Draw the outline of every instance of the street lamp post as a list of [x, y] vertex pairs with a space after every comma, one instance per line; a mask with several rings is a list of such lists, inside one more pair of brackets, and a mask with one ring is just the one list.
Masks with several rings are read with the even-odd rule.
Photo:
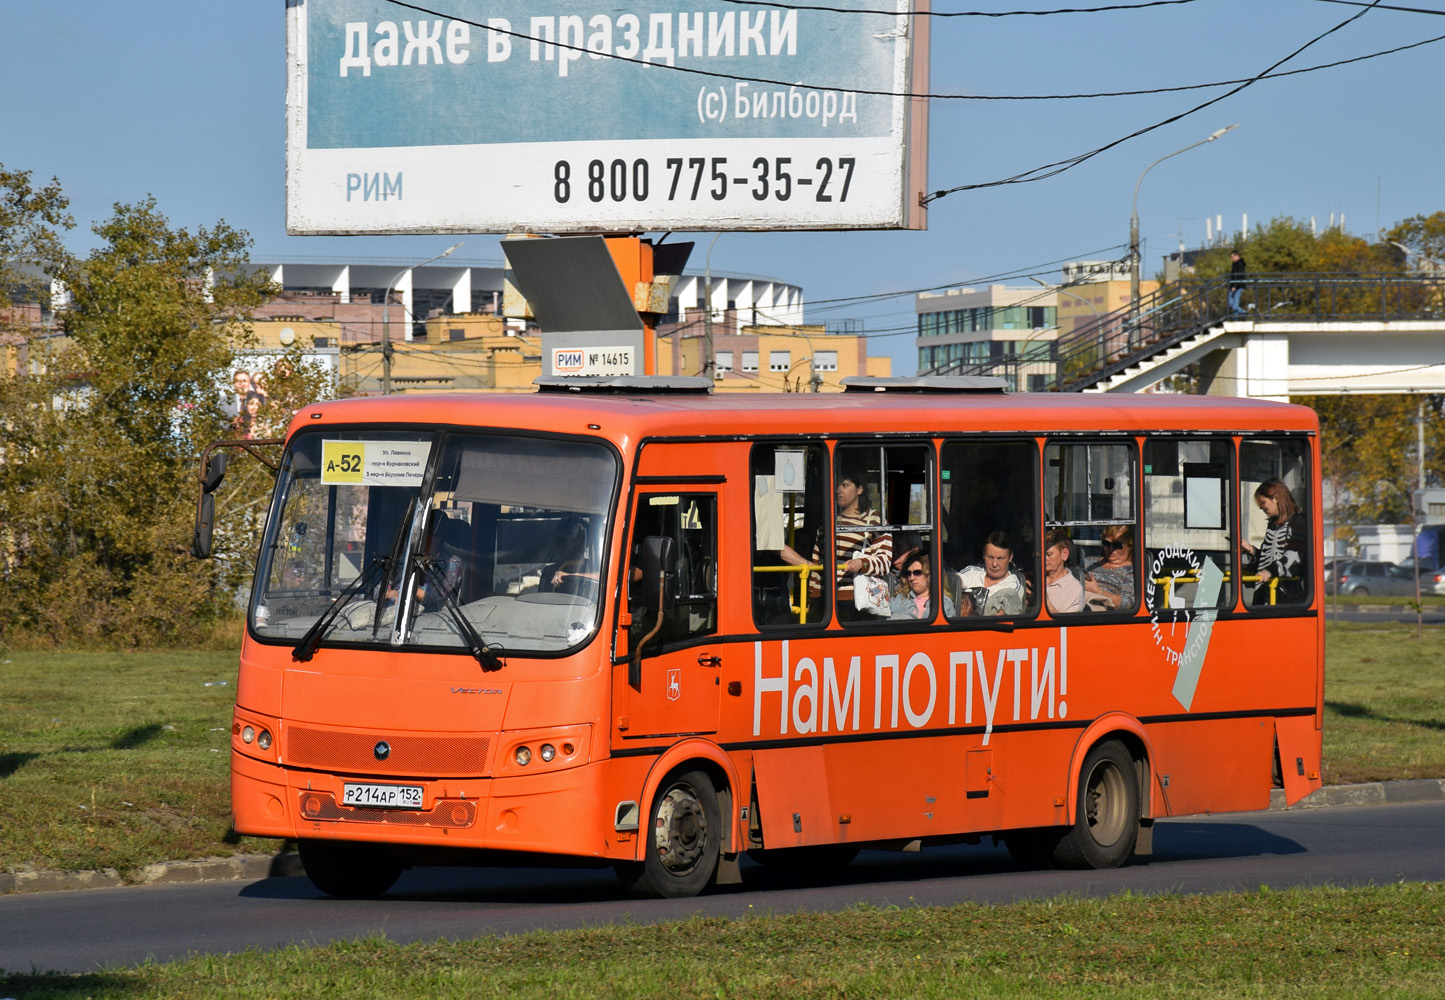
[[383, 394], [391, 394], [391, 372], [392, 358], [394, 351], [390, 335], [389, 315], [390, 295], [395, 286], [405, 274], [415, 269], [448, 256], [464, 244], [459, 242], [441, 253], [418, 264], [405, 267], [394, 276], [388, 284], [384, 296], [383, 321], [383, 343], [382, 347], [383, 363]]
[[1140, 256], [1139, 223], [1137, 207], [1139, 189], [1145, 176], [1152, 168], [1165, 160], [1173, 157], [1215, 140], [1239, 125], [1235, 124], [1218, 130], [1206, 138], [1155, 160], [1141, 174], [1134, 190], [1131, 214], [1130, 233], [1130, 319], [1131, 327], [1137, 323], [1140, 294]]
[[711, 253], [718, 239], [723, 234], [719, 232], [711, 240], [705, 260], [704, 291], [705, 306], [704, 321], [704, 338], [702, 374], [709, 377], [715, 377], [716, 373], [712, 369], [714, 360], [712, 318], [712, 287], [710, 265]]

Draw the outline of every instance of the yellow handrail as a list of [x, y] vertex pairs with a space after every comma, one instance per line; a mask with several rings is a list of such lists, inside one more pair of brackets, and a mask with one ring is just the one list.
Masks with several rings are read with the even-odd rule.
[[790, 602], [790, 611], [798, 615], [800, 624], [805, 623], [807, 618], [809, 590], [807, 583], [808, 574], [812, 572], [821, 572], [826, 568], [822, 565], [805, 563], [797, 565], [775, 565], [761, 566], [755, 565], [751, 568], [754, 572], [771, 573], [796, 573], [799, 577], [799, 603], [795, 604]]
[[[1197, 574], [1182, 574], [1177, 576], [1154, 578], [1154, 584], [1164, 587], [1164, 607], [1169, 607], [1171, 603], [1172, 588], [1175, 582], [1182, 583], [1197, 583], [1199, 578]], [[1276, 604], [1277, 589], [1281, 580], [1279, 576], [1274, 576], [1268, 581], [1269, 593], [1269, 605]], [[1241, 576], [1241, 583], [1257, 583], [1261, 581], [1258, 574]], [[1231, 573], [1225, 572], [1223, 578], [1227, 583], [1231, 578]], [[1300, 578], [1286, 578], [1292, 581], [1296, 581]]]

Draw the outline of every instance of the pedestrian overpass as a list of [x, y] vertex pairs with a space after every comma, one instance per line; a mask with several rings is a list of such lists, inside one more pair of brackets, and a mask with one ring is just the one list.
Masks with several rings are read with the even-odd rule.
[[1445, 393], [1445, 281], [1436, 275], [1288, 274], [1251, 274], [1244, 296], [1245, 317], [1230, 318], [1227, 303], [1228, 277], [1172, 284], [1142, 298], [1138, 305], [1095, 317], [1054, 341], [1035, 341], [1013, 355], [974, 364], [957, 363], [934, 370], [934, 374], [995, 375], [1019, 387], [1042, 381], [1049, 392], [1145, 392], [1194, 365], [1193, 392], [1282, 400], [1301, 395], [1360, 393]]

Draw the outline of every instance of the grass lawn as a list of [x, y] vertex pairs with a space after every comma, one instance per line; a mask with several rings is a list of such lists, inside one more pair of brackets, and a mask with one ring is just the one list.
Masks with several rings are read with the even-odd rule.
[[0, 976], [0, 995], [46, 998], [330, 998], [606, 998], [805, 1000], [812, 998], [1148, 998], [1437, 998], [1445, 992], [1445, 885], [1404, 884], [1351, 890], [1321, 888], [1195, 896], [1124, 896], [930, 908], [855, 908], [835, 913], [762, 914], [737, 920], [708, 917], [652, 926], [618, 925], [499, 938], [393, 945], [381, 937], [330, 946], [200, 957], [175, 963], [71, 976]]
[[[127, 874], [153, 862], [275, 850], [277, 841], [236, 837], [229, 818], [229, 725], [235, 689], [236, 655], [230, 651], [77, 652], [12, 650], [0, 656], [0, 863], [2, 870], [115, 868]], [[1445, 776], [1445, 629], [1431, 627], [1418, 639], [1413, 627], [1330, 625], [1328, 636], [1324, 759], [1326, 783]]]

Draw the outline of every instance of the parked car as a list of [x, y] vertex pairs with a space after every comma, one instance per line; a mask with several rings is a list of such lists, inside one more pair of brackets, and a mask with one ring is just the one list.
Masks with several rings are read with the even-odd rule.
[[[1445, 595], [1445, 567], [1438, 566], [1438, 560], [1433, 557], [1426, 557], [1420, 561], [1420, 591], [1422, 595]], [[1406, 557], [1398, 566], [1413, 582], [1414, 572], [1414, 557]]]
[[[1394, 563], [1368, 560], [1339, 560], [1331, 568], [1326, 580], [1326, 592], [1333, 595], [1337, 590], [1341, 595], [1413, 597], [1415, 593], [1414, 572], [1407, 573]], [[1422, 592], [1425, 582], [1422, 576]]]

